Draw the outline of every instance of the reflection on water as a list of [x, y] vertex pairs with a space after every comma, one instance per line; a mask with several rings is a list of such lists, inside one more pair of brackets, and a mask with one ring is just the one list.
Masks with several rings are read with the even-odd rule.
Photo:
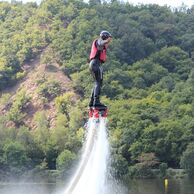
[[[127, 187], [121, 184], [115, 185], [108, 184], [107, 186], [108, 190], [108, 193], [121, 194], [194, 194], [194, 180], [181, 179], [175, 180], [168, 180], [168, 187], [166, 190], [164, 184], [164, 180], [160, 180], [152, 179], [150, 180], [131, 180], [126, 183]], [[18, 184], [14, 183], [2, 184], [0, 182], [0, 194], [64, 194], [64, 188], [65, 190], [63, 183], [59, 182], [61, 183], [41, 183], [37, 184], [33, 183], [22, 183]]]
[[182, 179], [176, 179], [174, 180], [170, 179], [168, 180], [168, 184], [165, 188], [165, 181], [160, 179], [152, 179], [148, 180], [131, 180], [128, 182], [128, 186], [129, 190], [128, 193], [131, 194], [194, 194], [194, 180]]
[[20, 183], [3, 183], [5, 184], [0, 184], [0, 194], [62, 194], [62, 185], [59, 185], [55, 183]]

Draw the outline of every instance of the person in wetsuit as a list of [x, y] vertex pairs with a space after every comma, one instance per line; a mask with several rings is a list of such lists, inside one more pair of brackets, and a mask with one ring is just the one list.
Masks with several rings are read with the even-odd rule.
[[89, 103], [89, 107], [106, 107], [105, 105], [100, 102], [100, 95], [103, 79], [103, 73], [102, 62], [103, 64], [106, 60], [106, 52], [108, 44], [112, 39], [112, 35], [107, 31], [102, 31], [99, 38], [93, 41], [90, 56], [90, 61], [89, 68], [92, 75], [94, 79], [94, 86], [92, 92], [91, 98]]

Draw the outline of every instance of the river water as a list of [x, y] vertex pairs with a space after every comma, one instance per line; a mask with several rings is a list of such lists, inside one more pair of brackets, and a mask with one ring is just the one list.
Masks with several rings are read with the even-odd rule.
[[[165, 187], [164, 182], [164, 180], [151, 179], [149, 180], [130, 180], [126, 183], [122, 185], [121, 183], [119, 187], [117, 184], [117, 191], [113, 191], [112, 193], [123, 194], [194, 194], [194, 180], [182, 179], [172, 180], [168, 180], [168, 185], [169, 186]], [[64, 194], [65, 192], [63, 181], [61, 180], [60, 182], [56, 183], [48, 183], [44, 182], [40, 183], [0, 183], [0, 194]], [[109, 188], [113, 190], [113, 187]]]

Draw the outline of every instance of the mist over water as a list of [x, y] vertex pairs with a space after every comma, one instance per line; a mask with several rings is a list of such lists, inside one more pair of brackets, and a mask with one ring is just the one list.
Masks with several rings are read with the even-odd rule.
[[0, 184], [0, 194], [52, 194], [63, 194], [59, 191], [63, 189], [56, 188], [58, 187], [54, 184], [39, 183], [35, 184], [37, 183], [7, 183], [5, 184]]

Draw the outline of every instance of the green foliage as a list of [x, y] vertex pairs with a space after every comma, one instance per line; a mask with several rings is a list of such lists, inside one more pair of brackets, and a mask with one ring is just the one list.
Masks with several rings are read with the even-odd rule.
[[133, 169], [134, 173], [133, 171], [133, 176], [140, 178], [151, 178], [153, 177], [153, 173], [151, 169], [151, 168], [148, 167], [138, 163], [134, 166], [134, 171]]
[[24, 146], [26, 155], [27, 155], [28, 159], [28, 168], [30, 168], [30, 169], [38, 166], [42, 162], [44, 158], [44, 154], [40, 144], [37, 142], [35, 136], [34, 138], [34, 134], [31, 133], [28, 128], [24, 127], [20, 127], [16, 136], [16, 140], [21, 144]]
[[187, 147], [187, 148], [183, 153], [182, 157], [181, 158], [181, 165], [188, 173], [190, 178], [194, 178], [194, 144], [192, 143], [190, 143]]
[[72, 162], [76, 159], [76, 155], [70, 151], [68, 150], [64, 150], [57, 158], [57, 169], [58, 169], [64, 172], [68, 170], [72, 164]]
[[11, 85], [15, 84], [16, 80], [20, 77], [18, 73], [22, 71], [22, 66], [24, 62], [28, 61], [34, 57], [46, 44], [45, 35], [46, 29], [40, 28], [36, 23], [36, 17], [37, 7], [32, 4], [26, 4], [16, 3], [8, 4], [10, 3], [0, 2], [0, 25], [1, 33], [0, 38], [1, 42], [0, 47], [0, 54], [1, 58], [0, 63], [0, 90], [4, 89], [7, 85]]
[[[61, 152], [66, 148], [70, 149], [70, 147], [76, 142], [73, 142], [74, 136], [74, 135], [70, 129], [69, 130], [67, 119], [65, 115], [59, 115], [57, 119], [56, 127], [51, 131], [52, 138], [51, 136], [51, 138], [54, 144], [57, 145], [57, 149], [60, 153]], [[60, 121], [58, 120], [61, 119]]]
[[161, 177], [165, 177], [167, 173], [168, 165], [166, 163], [162, 163], [159, 165], [160, 175]]
[[156, 62], [160, 64], [167, 69], [168, 69], [169, 72], [176, 72], [180, 77], [181, 78], [185, 80], [188, 78], [188, 74], [190, 70], [193, 66], [194, 65], [192, 61], [188, 58], [188, 54], [179, 48], [177, 47], [172, 47], [168, 48], [165, 48], [153, 56], [154, 63], [155, 62]]
[[34, 117], [35, 123], [36, 121], [37, 127], [35, 133], [35, 138], [38, 143], [45, 148], [45, 146], [46, 146], [49, 139], [50, 134], [49, 133], [49, 124], [48, 119], [45, 112], [37, 112], [35, 116]]
[[[24, 169], [27, 163], [28, 159], [25, 151], [25, 147], [21, 144], [18, 142], [8, 142], [4, 145], [3, 150], [3, 156], [5, 163], [8, 167], [11, 172], [14, 173], [18, 173], [18, 170], [19, 168], [23, 168]], [[21, 171], [21, 170], [19, 171], [20, 173]]]
[[84, 119], [83, 115], [83, 111], [81, 111], [79, 107], [73, 107], [70, 111], [69, 115], [70, 117], [69, 124], [69, 128], [73, 130], [78, 129], [81, 127], [79, 126], [83, 126], [83, 119]]
[[65, 95], [60, 96], [55, 99], [55, 103], [58, 110], [60, 112], [64, 114], [66, 114], [67, 117], [69, 117], [69, 111], [71, 106], [75, 103], [75, 99], [76, 97], [75, 93], [71, 92], [68, 92], [64, 94]]
[[26, 92], [24, 91], [20, 91], [15, 98], [15, 101], [14, 101], [8, 114], [8, 118], [12, 121], [17, 125], [18, 125], [22, 124], [22, 120], [23, 120], [26, 114], [25, 111], [30, 101], [30, 97], [26, 95]]
[[16, 79], [19, 80], [25, 77], [26, 76], [26, 72], [18, 72], [16, 75]]
[[118, 155], [113, 155], [112, 168], [112, 172], [111, 170], [112, 175], [117, 177], [121, 177], [126, 174], [127, 174], [128, 170], [127, 172], [127, 168], [128, 164], [125, 158], [121, 155], [117, 154]]
[[50, 100], [57, 96], [60, 93], [61, 89], [60, 84], [56, 81], [48, 80], [50, 81], [45, 81], [39, 85], [38, 90], [39, 96], [40, 94], [43, 98], [50, 99]]
[[6, 105], [8, 103], [11, 96], [11, 95], [7, 93], [8, 94], [2, 94], [1, 98], [0, 99], [0, 104], [2, 105]]
[[139, 156], [138, 161], [138, 163], [133, 166], [129, 168], [129, 175], [132, 176], [144, 178], [143, 177], [149, 178], [147, 177], [151, 178], [153, 175], [152, 168], [156, 167], [157, 166], [159, 162], [158, 163], [158, 158], [156, 157], [154, 153], [143, 153]]

